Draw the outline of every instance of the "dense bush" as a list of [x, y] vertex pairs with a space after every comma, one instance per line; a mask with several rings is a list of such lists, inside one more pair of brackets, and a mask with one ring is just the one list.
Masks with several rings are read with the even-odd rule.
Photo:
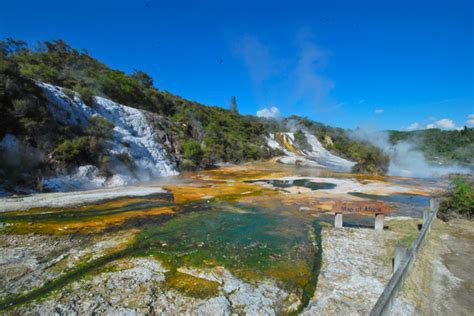
[[99, 165], [100, 159], [104, 149], [104, 146], [101, 140], [93, 136], [83, 136], [72, 140], [66, 140], [57, 146], [53, 153], [54, 159], [62, 163], [66, 166], [77, 166], [87, 164]]
[[172, 117], [175, 121], [179, 122], [182, 127], [181, 134], [182, 138], [192, 138], [203, 144], [203, 159], [201, 166], [209, 166], [219, 162], [227, 162], [238, 163], [244, 161], [270, 158], [274, 153], [266, 147], [266, 140], [265, 136], [268, 132], [267, 125], [259, 119], [253, 116], [243, 116], [228, 110], [217, 107], [204, 106], [194, 102], [189, 103], [184, 103], [176, 107], [176, 114]]
[[28, 48], [24, 42], [7, 39], [0, 42], [0, 49], [9, 60], [16, 63], [19, 67], [19, 71], [23, 76], [61, 86], [78, 92], [88, 105], [92, 104], [92, 96], [97, 95], [106, 97], [119, 103], [167, 115], [172, 114], [177, 100], [174, 96], [159, 91], [153, 87], [153, 81], [149, 75], [142, 71], [135, 71], [131, 76], [120, 71], [111, 69], [95, 59], [89, 56], [87, 52], [81, 53], [62, 40], [41, 42], [33, 49]]
[[352, 168], [352, 172], [357, 173], [377, 175], [384, 175], [388, 172], [389, 160], [387, 156], [382, 153], [382, 151], [374, 147], [372, 150], [365, 152], [357, 163]]
[[201, 163], [203, 156], [203, 151], [200, 144], [196, 141], [193, 139], [189, 139], [191, 140], [186, 141], [183, 146], [183, 158], [188, 161], [181, 165], [182, 170], [183, 169], [192, 169], [197, 167], [201, 165]]
[[472, 218], [474, 214], [474, 185], [473, 183], [461, 178], [455, 178], [452, 182], [452, 189], [448, 193], [446, 197], [442, 200], [439, 211], [438, 216], [444, 220], [447, 220], [452, 217], [462, 216], [463, 217]]
[[19, 66], [15, 61], [11, 60], [10, 55], [5, 55], [5, 52], [15, 51], [20, 48], [10, 48], [6, 49], [0, 49], [0, 140], [8, 133], [16, 135], [22, 138], [26, 138], [29, 143], [36, 145], [42, 135], [47, 134], [54, 133], [58, 127], [47, 108], [46, 102], [41, 90], [32, 80], [21, 75]]
[[87, 87], [79, 86], [75, 86], [74, 89], [79, 95], [84, 103], [89, 106], [92, 107], [94, 103], [94, 98], [95, 94], [93, 89]]
[[85, 128], [84, 132], [86, 135], [98, 137], [99, 138], [108, 139], [112, 138], [114, 125], [108, 120], [102, 117], [96, 116], [94, 116], [89, 118], [89, 125]]

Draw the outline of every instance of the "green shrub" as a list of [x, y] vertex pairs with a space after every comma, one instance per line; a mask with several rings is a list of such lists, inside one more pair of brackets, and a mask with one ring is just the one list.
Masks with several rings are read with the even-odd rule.
[[440, 217], [444, 219], [448, 219], [454, 215], [460, 215], [469, 218], [473, 217], [474, 213], [474, 184], [469, 182], [464, 179], [460, 178], [455, 178], [452, 182], [452, 189], [448, 193], [447, 197], [441, 202], [440, 207]]
[[107, 178], [111, 177], [113, 175], [111, 161], [111, 157], [106, 155], [102, 155], [100, 156], [99, 157], [98, 162], [100, 173], [103, 176]]
[[357, 163], [352, 168], [352, 172], [356, 173], [376, 175], [384, 175], [387, 173], [389, 164], [389, 159], [380, 149], [376, 148], [372, 148], [372, 149], [365, 152], [362, 152], [360, 157]]
[[182, 159], [180, 162], [179, 167], [181, 171], [187, 171], [194, 170], [198, 167], [192, 160], [186, 159]]
[[200, 166], [203, 156], [203, 151], [200, 144], [196, 141], [193, 139], [189, 139], [191, 140], [186, 141], [183, 146], [183, 158], [187, 159], [193, 162], [196, 167]]
[[92, 136], [94, 136], [100, 138], [108, 139], [112, 138], [113, 134], [113, 132], [114, 124], [112, 123], [108, 120], [102, 117], [98, 116], [93, 116], [89, 118], [89, 125], [85, 130], [85, 134]]
[[224, 152], [224, 147], [222, 144], [214, 143], [209, 143], [204, 147], [203, 154], [202, 165], [205, 166], [209, 167], [214, 165], [218, 162], [222, 161], [225, 151]]
[[135, 70], [130, 77], [136, 80], [146, 87], [148, 88], [153, 86], [153, 79], [147, 73], [143, 71]]
[[87, 105], [91, 107], [93, 106], [94, 102], [94, 92], [91, 88], [78, 86], [75, 89], [79, 94], [83, 102]]
[[101, 156], [104, 150], [104, 146], [100, 140], [93, 136], [85, 136], [70, 140], [66, 140], [57, 146], [53, 153], [54, 159], [62, 163], [66, 166], [75, 166], [85, 164], [91, 164], [98, 165]]
[[76, 93], [72, 90], [67, 88], [65, 88], [64, 87], [63, 92], [66, 96], [72, 100], [74, 100], [75, 94]]
[[263, 156], [259, 147], [254, 144], [250, 144], [243, 144], [242, 148], [243, 152], [243, 159], [247, 161], [250, 160], [256, 160]]

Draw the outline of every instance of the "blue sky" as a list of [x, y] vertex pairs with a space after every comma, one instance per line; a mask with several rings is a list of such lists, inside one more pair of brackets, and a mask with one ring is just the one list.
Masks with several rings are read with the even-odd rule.
[[382, 1], [188, 1], [48, 1], [0, 0], [0, 38], [12, 37], [25, 40], [32, 44], [39, 40], [64, 39], [76, 48], [86, 48], [90, 54], [114, 68], [129, 72], [139, 68], [151, 74], [158, 88], [210, 105], [228, 106], [232, 95], [236, 95], [240, 113], [247, 114], [276, 114], [284, 116], [298, 114], [332, 125], [349, 128], [360, 126], [375, 129], [391, 129], [436, 127], [453, 128], [474, 123], [474, 1]]

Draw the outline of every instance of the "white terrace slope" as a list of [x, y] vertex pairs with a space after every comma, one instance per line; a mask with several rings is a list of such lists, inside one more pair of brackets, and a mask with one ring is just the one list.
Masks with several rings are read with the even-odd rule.
[[[155, 128], [149, 122], [147, 117], [153, 114], [117, 103], [101, 97], [95, 97], [93, 106], [89, 108], [76, 93], [72, 99], [66, 95], [61, 87], [39, 82], [38, 84], [44, 91], [48, 99], [48, 107], [57, 121], [67, 125], [86, 125], [90, 117], [99, 116], [108, 120], [115, 126], [113, 130], [113, 139], [109, 142], [111, 156], [123, 153], [129, 154], [135, 164], [136, 170], [132, 173], [126, 170], [113, 176], [111, 180], [98, 177], [96, 172], [81, 172], [82, 167], [76, 175], [53, 178], [45, 181], [45, 185], [59, 191], [83, 188], [81, 183], [92, 183], [92, 187], [122, 185], [140, 181], [148, 181], [160, 176], [178, 175], [175, 164], [170, 160], [165, 148], [158, 140]], [[85, 177], [83, 181], [77, 178]]]
[[294, 133], [281, 133], [285, 140], [292, 146], [297, 149], [297, 153], [290, 150], [285, 143], [281, 143], [273, 133], [267, 139], [267, 145], [272, 148], [282, 150], [285, 154], [285, 156], [280, 158], [279, 161], [286, 164], [292, 164], [299, 163], [306, 166], [326, 168], [334, 169], [344, 171], [349, 171], [355, 164], [355, 162], [347, 160], [337, 156], [326, 150], [315, 136], [309, 133], [305, 132], [307, 140], [312, 149], [313, 150], [308, 151], [300, 149], [294, 142]]

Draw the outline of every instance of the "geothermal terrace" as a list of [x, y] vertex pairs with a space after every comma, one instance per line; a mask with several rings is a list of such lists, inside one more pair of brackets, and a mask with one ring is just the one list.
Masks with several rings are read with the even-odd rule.
[[[392, 275], [392, 258], [395, 245], [410, 245], [417, 237], [424, 210], [429, 206], [429, 196], [442, 189], [442, 183], [403, 178], [371, 177], [263, 163], [184, 174], [146, 185], [79, 192], [42, 194], [1, 199], [0, 210], [1, 257], [0, 262], [0, 310], [13, 314], [62, 312], [69, 313], [176, 313], [227, 314], [238, 313], [261, 314], [302, 313], [306, 315], [327, 314], [368, 314]], [[375, 214], [344, 212], [341, 223], [343, 228], [334, 228], [337, 205], [342, 202], [352, 205], [367, 203], [385, 207], [382, 229], [374, 230]], [[398, 312], [417, 310], [416, 290], [403, 293], [395, 307]], [[434, 230], [439, 229], [439, 223], [435, 223]]]

